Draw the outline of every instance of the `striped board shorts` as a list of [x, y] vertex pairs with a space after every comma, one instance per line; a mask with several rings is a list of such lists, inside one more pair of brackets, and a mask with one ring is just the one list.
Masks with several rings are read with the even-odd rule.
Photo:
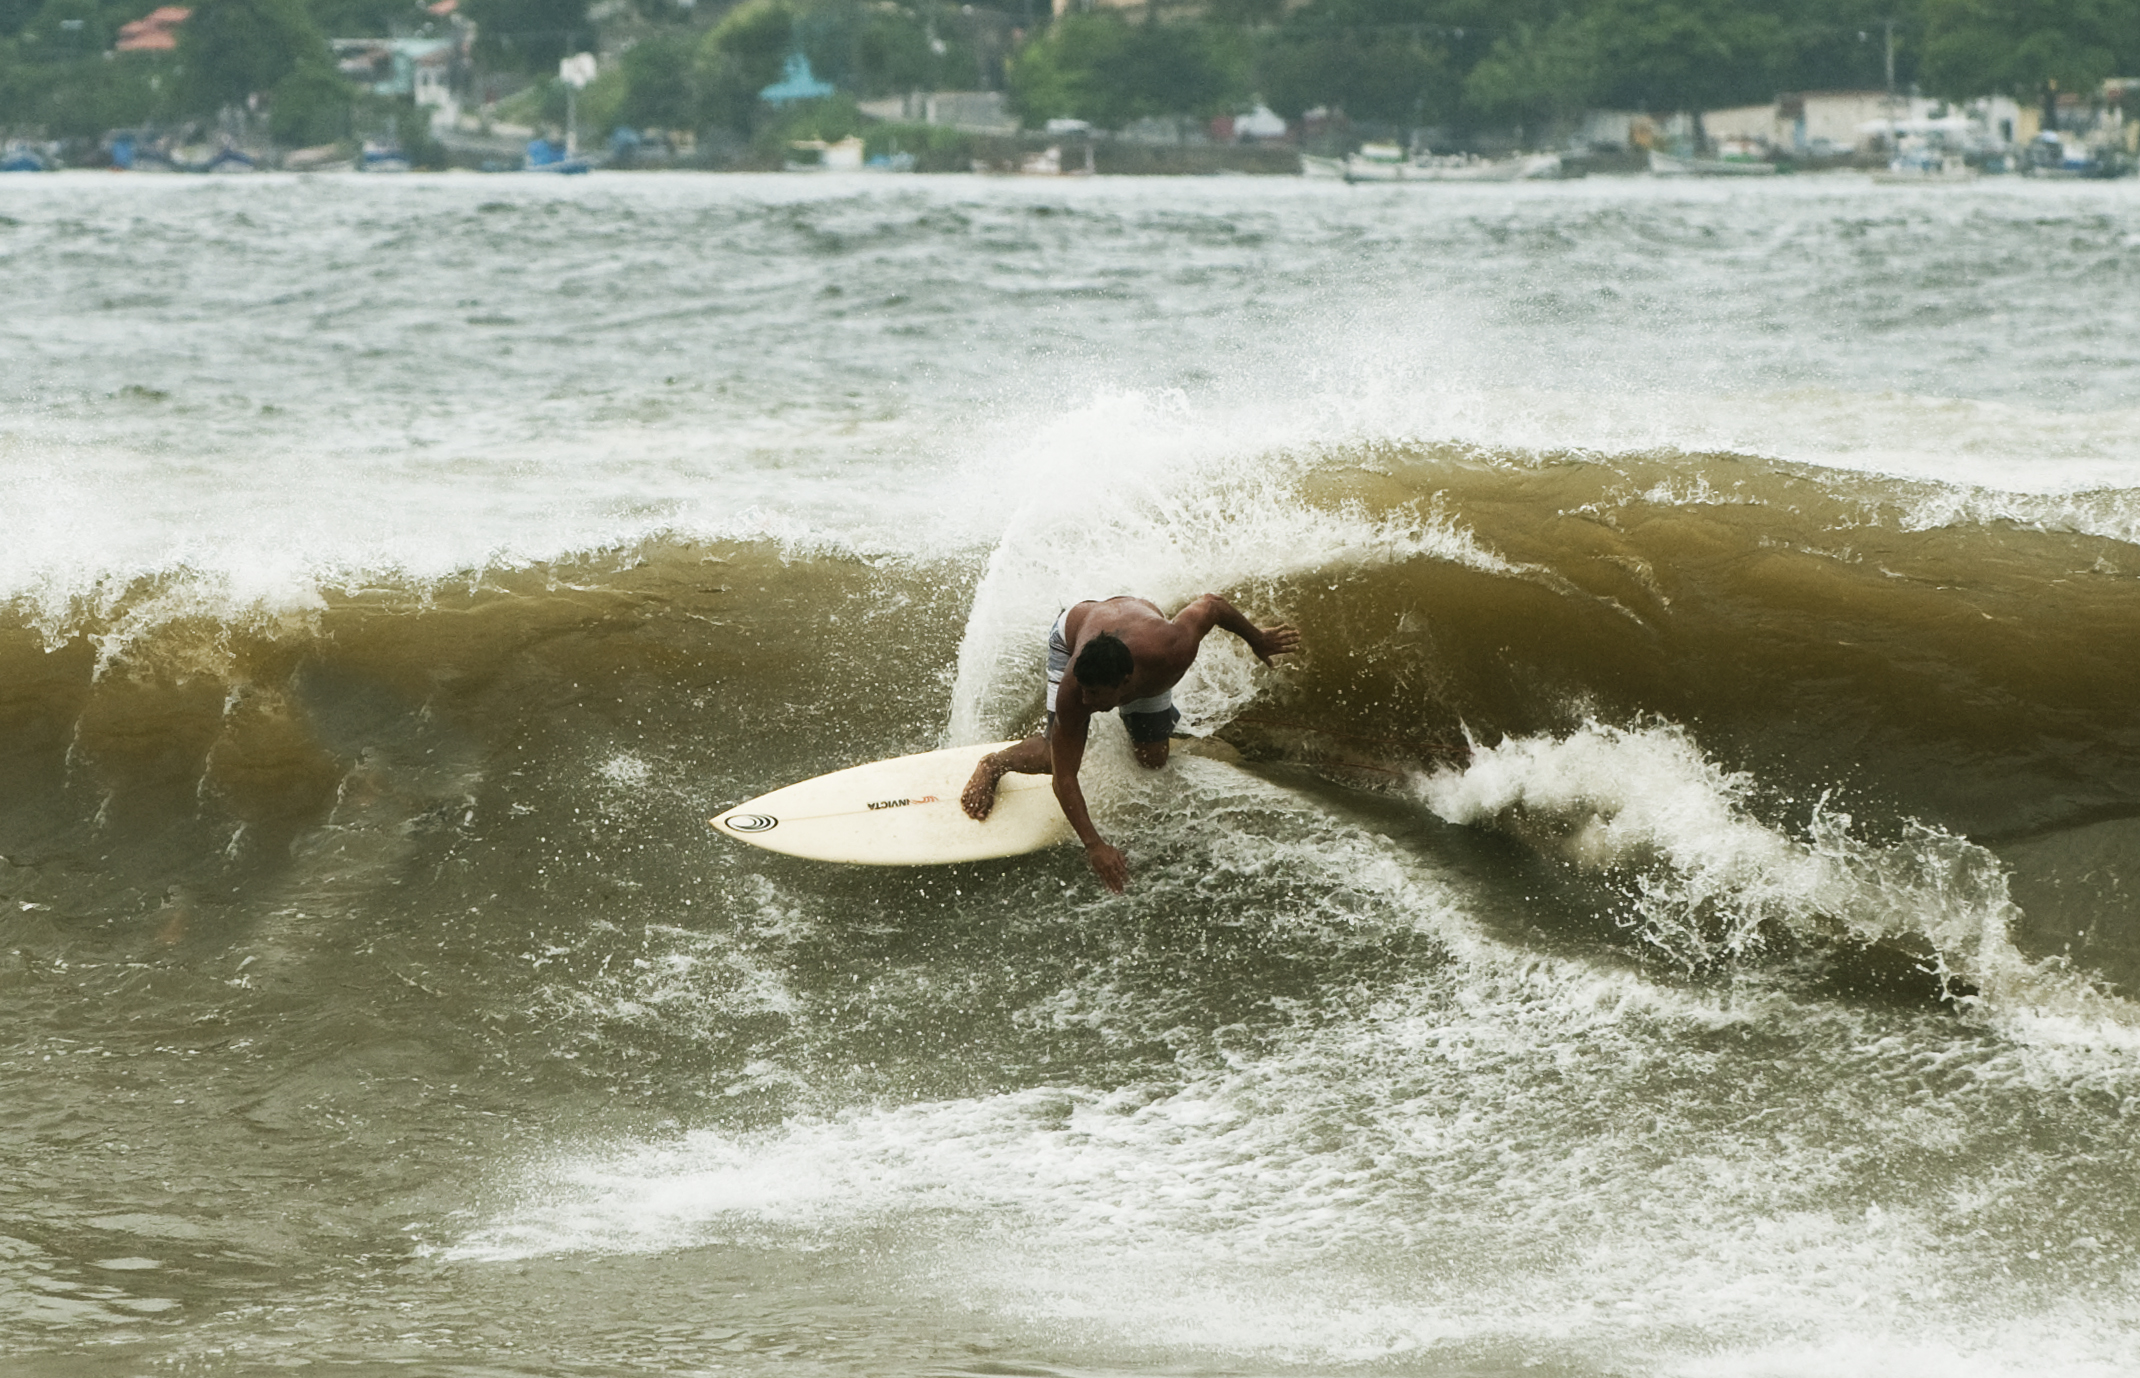
[[[1167, 740], [1181, 716], [1168, 689], [1156, 695], [1124, 703], [1117, 708], [1133, 741], [1141, 743]], [[1058, 615], [1051, 629], [1048, 642], [1046, 702], [1047, 716], [1046, 732], [1051, 736], [1060, 682], [1069, 667], [1070, 650], [1065, 631], [1068, 608]]]

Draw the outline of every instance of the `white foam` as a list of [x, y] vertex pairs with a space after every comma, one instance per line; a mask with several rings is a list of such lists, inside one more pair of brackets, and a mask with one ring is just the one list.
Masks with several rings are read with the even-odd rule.
[[653, 766], [639, 754], [632, 752], [620, 752], [603, 761], [596, 769], [596, 775], [604, 784], [619, 790], [636, 791], [645, 788], [653, 779]]
[[1942, 829], [1906, 820], [1900, 841], [1885, 845], [1862, 838], [1849, 815], [1817, 800], [1803, 826], [1791, 828], [1756, 815], [1753, 779], [1709, 760], [1681, 727], [1661, 722], [1626, 728], [1593, 721], [1569, 734], [1511, 737], [1493, 746], [1475, 745], [1468, 765], [1419, 776], [1414, 789], [1447, 822], [1502, 826], [1569, 862], [1618, 877], [1629, 888], [1624, 922], [1657, 949], [1693, 970], [1760, 951], [1765, 926], [1779, 925], [1807, 938], [1846, 935], [1861, 942], [1922, 939], [1945, 971], [1976, 990], [1967, 1000], [2015, 1034], [2107, 1050], [2134, 1047], [2140, 1011], [2060, 961], [2030, 962], [2007, 937], [2019, 916], [1996, 854]]
[[[863, 1236], [880, 1265], [1029, 1333], [1175, 1356], [1222, 1354], [1308, 1363], [1368, 1363], [1440, 1351], [1649, 1357], [1657, 1371], [1716, 1374], [1784, 1372], [1847, 1336], [1876, 1348], [1929, 1342], [1998, 1374], [2032, 1353], [2053, 1358], [2047, 1372], [2089, 1374], [2118, 1346], [2099, 1309], [2076, 1301], [2064, 1344], [2031, 1351], [2013, 1337], [2055, 1331], [2033, 1304], [1988, 1304], [1978, 1260], [1950, 1242], [1955, 1200], [1910, 1195], [1942, 1184], [1938, 1164], [1966, 1161], [1974, 1143], [1947, 1112], [1917, 1105], [1914, 1076], [1854, 1081], [1856, 1096], [1842, 1108], [1816, 1065], [1737, 1115], [1717, 1116], [1712, 1091], [1656, 1098], [1641, 1089], [1655, 1077], [1706, 1078], [1675, 1046], [1707, 1026], [1789, 1029], [1800, 1061], [1848, 1057], [1868, 1034], [1845, 1019], [1801, 1024], [1788, 1006], [1703, 1009], [1622, 978], [1504, 954], [1390, 987], [1356, 1020], [1296, 1030], [1173, 1084], [1053, 1088], [799, 1118], [761, 1135], [697, 1131], [661, 1144], [621, 1144], [562, 1155], [522, 1183], [520, 1204], [442, 1251], [453, 1260], [502, 1261], [561, 1253], [660, 1252], [727, 1243], [808, 1251]], [[1865, 1134], [1932, 1179], [1897, 1183], [1898, 1199], [1864, 1203], [1856, 1146]]]
[[1815, 466], [1844, 474], [1894, 478], [1932, 486], [1940, 493], [2028, 496], [2116, 495], [2129, 512], [2140, 503], [2140, 409], [2077, 411], [2032, 407], [2014, 402], [1823, 388], [1717, 394], [1586, 389], [1470, 388], [1460, 386], [1394, 399], [1375, 432], [1414, 441], [1441, 441], [1521, 454], [1726, 454]]
[[2086, 485], [2076, 482], [2070, 490], [2035, 492], [1949, 485], [1924, 493], [1908, 503], [1898, 523], [1905, 530], [2005, 525], [2100, 537], [2140, 546], [2140, 490], [2128, 486]]
[[[1306, 570], [1335, 570], [1426, 555], [1498, 571], [1510, 568], [1436, 508], [1376, 519], [1354, 509], [1311, 506], [1296, 485], [1317, 463], [1313, 453], [1286, 451], [1284, 432], [1266, 429], [1267, 416], [1221, 418], [1198, 412], [1179, 396], [1109, 395], [1057, 421], [1004, 460], [997, 481], [1034, 495], [1006, 524], [973, 600], [960, 650], [946, 743], [989, 741], [1021, 725], [1040, 700], [1046, 632], [1059, 610], [1084, 599], [1135, 593], [1169, 609], [1205, 592], [1232, 591], [1251, 619], [1280, 620], [1288, 610], [1259, 600], [1280, 579]], [[1261, 670], [1234, 637], [1214, 636], [1174, 693], [1187, 731], [1201, 736], [1227, 720], [1255, 695]]]
[[2117, 1378], [2140, 1369], [2140, 1345], [2106, 1327], [2101, 1305], [2070, 1303], [2033, 1315], [1999, 1317], [1995, 1336], [1970, 1325], [1951, 1330], [1921, 1318], [1914, 1324], [1859, 1321], [1816, 1338], [1787, 1340], [1760, 1346], [1719, 1346], [1715, 1353], [1664, 1361], [1656, 1371], [1679, 1378], [2044, 1378]]
[[[576, 1253], [659, 1252], [731, 1243], [811, 1253], [865, 1240], [877, 1276], [902, 1276], [1047, 1348], [1086, 1341], [1170, 1364], [1222, 1355], [1311, 1364], [1537, 1356], [1700, 1375], [1792, 1373], [1848, 1340], [1882, 1354], [1927, 1344], [1985, 1375], [2015, 1372], [2034, 1353], [2056, 1374], [2093, 1375], [2123, 1352], [2114, 1319], [2090, 1294], [2058, 1309], [1993, 1290], [1999, 1260], [2054, 1246], [2099, 1283], [2120, 1266], [2100, 1245], [2061, 1234], [1957, 1248], [1967, 1220], [2039, 1197], [2058, 1168], [2005, 1154], [2010, 1114], [2056, 1088], [2131, 1086], [2132, 1073], [1905, 1015], [1903, 1038], [1877, 1014], [1799, 1003], [1776, 989], [1670, 989], [1622, 969], [1504, 947], [1466, 917], [1467, 886], [1252, 773], [1189, 757], [1164, 773], [1137, 772], [1111, 738], [1095, 766], [1122, 775], [1111, 805], [1136, 836], [1137, 890], [1157, 923], [1244, 880], [1265, 896], [1256, 923], [1427, 932], [1435, 942], [1336, 1016], [1271, 1023], [1252, 1038], [1183, 1029], [1178, 1062], [1130, 1085], [1030, 1087], [970, 1098], [824, 1109], [758, 1133], [701, 1129], [660, 1141], [574, 1145], [525, 1174], [510, 1206], [440, 1250], [468, 1263]], [[1511, 751], [1464, 788], [1474, 808], [1511, 797], [1596, 822], [1576, 852], [1601, 865], [1691, 856], [1707, 837], [1729, 855], [1712, 888], [1729, 893], [1729, 867], [1803, 866], [1804, 840], [1762, 837], [1733, 781], [1671, 731], [1591, 733], [1560, 759], [1546, 742]], [[1027, 1027], [1106, 1030], [1122, 1017], [1108, 973], [1096, 970], [1015, 1015]], [[604, 997], [646, 1004], [633, 984], [674, 985], [658, 968], [619, 975]], [[712, 938], [663, 931], [654, 951], [706, 952]], [[1927, 1066], [1969, 1088], [1957, 1097], [1925, 1099]], [[1102, 922], [1136, 897], [1087, 900]], [[672, 1004], [669, 1026], [701, 1016]]]

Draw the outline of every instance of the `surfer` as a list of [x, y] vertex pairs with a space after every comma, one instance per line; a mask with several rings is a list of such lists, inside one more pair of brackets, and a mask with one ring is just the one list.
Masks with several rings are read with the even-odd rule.
[[1140, 764], [1156, 770], [1168, 761], [1172, 729], [1181, 719], [1170, 693], [1194, 662], [1203, 638], [1216, 627], [1237, 634], [1262, 661], [1297, 650], [1300, 635], [1290, 624], [1258, 629], [1220, 595], [1204, 594], [1168, 620], [1152, 601], [1128, 596], [1078, 603], [1058, 616], [1049, 637], [1045, 725], [1041, 732], [981, 760], [961, 795], [962, 809], [975, 820], [984, 820], [994, 805], [999, 781], [1005, 773], [1052, 774], [1054, 793], [1102, 882], [1116, 894], [1126, 890], [1128, 870], [1123, 853], [1100, 837], [1092, 822], [1077, 778], [1093, 713], [1119, 710]]

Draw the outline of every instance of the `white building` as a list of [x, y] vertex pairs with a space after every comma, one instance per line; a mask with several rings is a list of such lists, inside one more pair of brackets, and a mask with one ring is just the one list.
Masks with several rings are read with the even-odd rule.
[[1876, 148], [1892, 148], [1902, 137], [1930, 138], [1957, 151], [2009, 145], [2026, 122], [2025, 113], [2010, 98], [1989, 96], [1958, 109], [1924, 97], [1873, 91], [1829, 91], [1782, 94], [1775, 103], [1704, 111], [1703, 131], [1712, 142], [1738, 140], [1801, 155], [1835, 155]]

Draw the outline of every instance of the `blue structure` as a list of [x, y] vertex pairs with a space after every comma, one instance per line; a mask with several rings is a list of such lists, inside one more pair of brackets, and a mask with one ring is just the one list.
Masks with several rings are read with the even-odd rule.
[[563, 148], [539, 137], [526, 145], [525, 170], [570, 175], [586, 174], [593, 166], [586, 158], [570, 155]]
[[807, 57], [800, 52], [794, 52], [786, 58], [784, 75], [781, 81], [761, 90], [760, 97], [768, 103], [777, 106], [799, 101], [822, 98], [835, 93], [833, 86], [814, 77]]

